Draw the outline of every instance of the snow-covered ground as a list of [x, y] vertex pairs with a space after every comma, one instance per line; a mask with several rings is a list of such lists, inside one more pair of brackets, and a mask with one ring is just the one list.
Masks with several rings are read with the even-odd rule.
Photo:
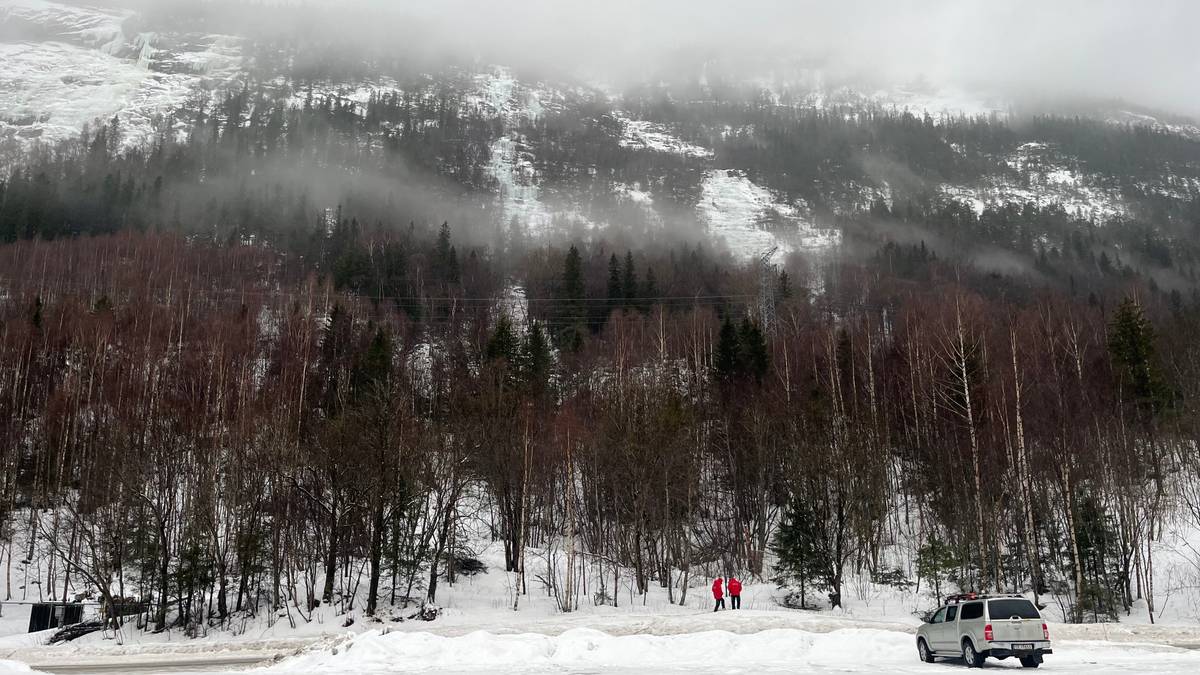
[[30, 39], [0, 43], [0, 139], [9, 138], [25, 144], [38, 140], [52, 143], [77, 135], [85, 124], [119, 115], [124, 148], [143, 145], [153, 137], [155, 122], [180, 109], [200, 91], [233, 78], [241, 62], [240, 47], [235, 39], [221, 36], [188, 36], [125, 32], [131, 20], [130, 14], [107, 9], [39, 0], [0, 0], [0, 26], [9, 25]]
[[[846, 628], [825, 633], [794, 629], [770, 629], [746, 634], [727, 630], [706, 630], [667, 635], [640, 634], [618, 635], [586, 628], [574, 628], [554, 636], [531, 633], [508, 635], [478, 632], [459, 637], [445, 637], [428, 633], [371, 633], [360, 637], [333, 653], [331, 649], [301, 656], [263, 671], [273, 673], [487, 672], [492, 673], [790, 673], [919, 673], [938, 672], [938, 668], [917, 660], [912, 635], [904, 632], [866, 628]], [[1044, 668], [1048, 671], [1070, 673], [1193, 673], [1200, 669], [1200, 652], [1180, 647], [1078, 641], [1060, 643]], [[987, 667], [1021, 668], [1019, 662], [991, 660]], [[753, 621], [753, 616], [731, 617], [729, 625], [743, 619]], [[945, 665], [962, 669], [963, 664], [950, 661]]]
[[617, 111], [612, 115], [622, 126], [622, 135], [618, 143], [623, 147], [675, 154], [691, 158], [710, 159], [715, 156], [713, 150], [681, 140], [668, 126], [649, 121], [633, 119], [625, 113]]
[[1200, 125], [1193, 121], [1165, 120], [1153, 115], [1126, 110], [1120, 110], [1109, 114], [1106, 118], [1107, 122], [1114, 124], [1127, 124], [1149, 128], [1159, 131], [1176, 134], [1195, 139], [1200, 139]]
[[0, 660], [0, 675], [6, 675], [22, 673], [29, 673], [33, 672], [27, 665], [19, 662], [7, 660]]
[[989, 206], [1001, 206], [1007, 203], [1033, 203], [1043, 207], [1059, 204], [1070, 215], [1102, 224], [1127, 215], [1128, 209], [1118, 189], [1102, 185], [1051, 146], [1043, 143], [1032, 142], [1024, 144], [1004, 159], [1005, 164], [1020, 176], [1019, 180], [993, 176], [973, 185], [947, 185], [942, 188], [944, 194], [969, 203], [979, 215]]
[[[780, 606], [781, 591], [769, 582], [748, 582], [743, 593], [743, 610], [713, 613], [708, 586], [720, 563], [694, 565], [682, 604], [678, 571], [671, 592], [655, 583], [644, 596], [635, 591], [631, 570], [620, 569], [614, 586], [612, 566], [585, 558], [577, 582], [577, 611], [562, 613], [561, 603], [543, 583], [553, 569], [561, 581], [567, 560], [562, 544], [527, 550], [527, 595], [517, 596], [518, 576], [504, 571], [502, 544], [488, 541], [483, 522], [470, 530], [473, 551], [488, 571], [441, 584], [437, 598], [443, 614], [431, 623], [409, 618], [413, 610], [389, 610], [381, 622], [361, 615], [362, 598], [347, 612], [340, 600], [319, 608], [306, 620], [291, 610], [240, 618], [228, 627], [208, 627], [194, 640], [175, 630], [153, 635], [128, 626], [118, 634], [92, 634], [67, 645], [43, 647], [51, 632], [26, 634], [28, 607], [8, 605], [0, 618], [0, 659], [30, 664], [98, 664], [154, 663], [164, 661], [229, 663], [261, 660], [251, 671], [265, 674], [422, 672], [445, 673], [629, 673], [937, 672], [938, 667], [962, 668], [961, 664], [930, 666], [917, 660], [913, 634], [920, 623], [915, 616], [935, 603], [928, 591], [899, 591], [853, 575], [845, 588], [845, 609], [801, 612]], [[1156, 586], [1163, 611], [1156, 626], [1149, 625], [1143, 604], [1118, 624], [1068, 625], [1054, 622], [1054, 607], [1046, 611], [1056, 649], [1044, 667], [1051, 672], [1156, 672], [1179, 673], [1200, 672], [1200, 634], [1186, 572], [1195, 562], [1188, 552], [1197, 534], [1183, 522], [1155, 551]], [[19, 560], [14, 565], [13, 582], [26, 579]], [[616, 596], [617, 607], [593, 601]], [[991, 661], [990, 667], [1016, 667], [1016, 663]]]
[[796, 251], [812, 253], [825, 253], [838, 246], [841, 239], [839, 231], [817, 227], [805, 214], [806, 208], [788, 203], [775, 196], [771, 191], [753, 182], [742, 172], [731, 170], [712, 170], [705, 174], [698, 211], [714, 237], [724, 241], [730, 250], [740, 259], [753, 260], [776, 248], [784, 255]]
[[941, 86], [925, 81], [895, 84], [887, 84], [831, 79], [828, 74], [817, 68], [800, 68], [753, 78], [753, 84], [760, 90], [760, 98], [781, 106], [822, 110], [841, 108], [863, 109], [872, 108], [898, 112], [907, 112], [918, 117], [928, 114], [936, 124], [946, 118], [961, 117], [997, 117], [1003, 119], [1010, 115], [1011, 102], [992, 92], [974, 90], [952, 86]]

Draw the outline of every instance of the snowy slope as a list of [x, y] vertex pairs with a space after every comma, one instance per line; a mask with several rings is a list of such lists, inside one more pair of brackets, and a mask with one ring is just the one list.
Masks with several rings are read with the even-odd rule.
[[1002, 160], [1020, 177], [1016, 180], [1001, 176], [991, 176], [973, 185], [943, 185], [943, 193], [970, 203], [979, 215], [988, 206], [1001, 206], [1007, 203], [1033, 203], [1043, 207], [1058, 204], [1070, 215], [1102, 224], [1128, 215], [1128, 209], [1118, 189], [1102, 185], [1100, 181], [1082, 171], [1053, 147], [1043, 143], [1031, 142], [1023, 145]]
[[705, 174], [698, 210], [714, 238], [724, 241], [733, 254], [740, 259], [753, 260], [774, 249], [785, 255], [792, 252], [823, 253], [837, 247], [841, 240], [840, 231], [818, 227], [805, 217], [803, 208], [782, 201], [765, 188], [756, 184], [741, 172], [729, 170], [712, 170]]
[[612, 115], [622, 126], [623, 131], [619, 143], [622, 147], [674, 154], [696, 159], [710, 159], [715, 156], [713, 150], [684, 141], [676, 136], [668, 126], [649, 121], [633, 119], [625, 113], [618, 111]]
[[125, 40], [123, 25], [134, 16], [132, 12], [91, 6], [81, 6], [47, 0], [3, 0], [0, 4], [0, 24], [37, 40], [65, 42], [95, 49], [115, 55], [129, 48]]
[[132, 22], [130, 14], [103, 9], [41, 0], [0, 0], [0, 35], [22, 35], [30, 39], [0, 41], [0, 138], [27, 144], [35, 140], [53, 143], [77, 135], [85, 124], [119, 115], [124, 147], [136, 147], [152, 139], [156, 123], [178, 110], [201, 91], [223, 84], [236, 76], [241, 60], [237, 39], [221, 36], [191, 36], [125, 32]]

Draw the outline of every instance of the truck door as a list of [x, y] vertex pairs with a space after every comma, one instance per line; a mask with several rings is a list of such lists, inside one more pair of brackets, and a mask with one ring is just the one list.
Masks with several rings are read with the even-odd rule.
[[945, 621], [936, 627], [936, 637], [937, 643], [934, 647], [935, 651], [952, 652], [957, 650], [958, 627], [957, 622], [959, 607], [956, 605], [951, 605], [946, 608], [946, 614]]

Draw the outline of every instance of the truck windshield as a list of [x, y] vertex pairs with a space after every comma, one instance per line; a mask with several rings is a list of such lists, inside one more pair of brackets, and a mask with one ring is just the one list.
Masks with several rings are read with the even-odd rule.
[[989, 617], [993, 619], [1005, 619], [1016, 617], [1023, 619], [1041, 619], [1040, 615], [1037, 609], [1030, 601], [1022, 599], [989, 600]]

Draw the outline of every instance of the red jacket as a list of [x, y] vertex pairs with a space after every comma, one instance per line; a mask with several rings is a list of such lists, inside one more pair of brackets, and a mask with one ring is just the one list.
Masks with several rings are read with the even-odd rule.
[[722, 580], [719, 578], [714, 580], [712, 587], [712, 591], [714, 598], [718, 600], [723, 598], [722, 585]]
[[727, 585], [727, 589], [730, 596], [740, 596], [742, 588], [741, 582], [735, 578], [729, 578]]

